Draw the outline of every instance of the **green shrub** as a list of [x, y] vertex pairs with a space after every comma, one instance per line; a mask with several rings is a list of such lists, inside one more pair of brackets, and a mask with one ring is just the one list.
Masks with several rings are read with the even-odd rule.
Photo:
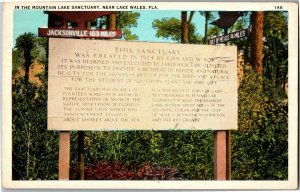
[[26, 82], [23, 78], [18, 81], [16, 81], [12, 88], [13, 93], [12, 98], [12, 142], [13, 146], [12, 151], [13, 179], [31, 180], [44, 179], [57, 179], [57, 174], [58, 170], [57, 166], [58, 154], [58, 132], [47, 131], [47, 115], [46, 88], [45, 86], [39, 87], [33, 84]]
[[288, 110], [287, 103], [281, 100], [281, 98], [272, 97], [273, 88], [269, 85], [269, 81], [256, 74], [249, 68], [245, 68], [245, 76], [243, 81], [239, 90], [239, 130], [233, 132], [232, 138], [232, 179], [250, 179], [269, 180], [288, 179]]

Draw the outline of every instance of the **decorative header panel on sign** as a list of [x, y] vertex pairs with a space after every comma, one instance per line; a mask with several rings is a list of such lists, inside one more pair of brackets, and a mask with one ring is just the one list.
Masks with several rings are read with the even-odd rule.
[[237, 51], [235, 46], [217, 46], [137, 42], [49, 38], [49, 69], [48, 92], [48, 129], [63, 130], [160, 130], [187, 129], [201, 130], [205, 129], [222, 130], [237, 129]]
[[116, 38], [121, 38], [122, 36], [121, 30], [104, 30], [84, 29], [83, 30], [77, 29], [69, 29], [49, 28], [39, 28], [38, 31], [38, 35], [39, 37], [43, 37], [70, 38]]

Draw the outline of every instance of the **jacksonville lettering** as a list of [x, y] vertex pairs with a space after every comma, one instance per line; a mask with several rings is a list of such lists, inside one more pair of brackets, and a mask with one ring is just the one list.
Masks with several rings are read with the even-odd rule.
[[80, 30], [71, 30], [53, 29], [49, 29], [47, 33], [47, 36], [51, 36], [66, 37], [114, 37], [117, 35], [116, 31], [98, 31]]

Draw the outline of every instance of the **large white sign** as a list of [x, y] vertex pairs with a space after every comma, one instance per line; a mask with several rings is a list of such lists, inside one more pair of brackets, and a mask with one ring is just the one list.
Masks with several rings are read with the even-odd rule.
[[63, 130], [157, 130], [188, 129], [201, 130], [205, 129], [222, 130], [237, 129], [237, 51], [235, 46], [217, 46], [137, 42], [92, 40], [70, 39], [59, 39], [49, 38], [49, 71], [48, 94], [48, 129]]

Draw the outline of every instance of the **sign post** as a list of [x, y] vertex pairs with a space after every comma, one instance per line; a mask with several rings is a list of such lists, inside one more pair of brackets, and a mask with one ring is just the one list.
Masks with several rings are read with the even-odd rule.
[[227, 153], [226, 144], [226, 131], [222, 131], [215, 131], [214, 134], [214, 175], [214, 179], [217, 180], [226, 180], [227, 178], [227, 168], [226, 157]]
[[[70, 162], [63, 157], [70, 158], [70, 130], [76, 130], [80, 132], [87, 130], [145, 130], [188, 129], [199, 130], [210, 129], [215, 131], [215, 179], [226, 179], [226, 130], [237, 129], [237, 79], [236, 70], [237, 52], [236, 47], [230, 47], [198, 45], [137, 42], [111, 41], [105, 41], [63, 38], [49, 38], [48, 107], [48, 130], [61, 130], [60, 137], [59, 179], [67, 179]], [[78, 143], [78, 148], [83, 147], [83, 141], [84, 135], [82, 134]], [[79, 159], [83, 160], [83, 149], [79, 154]], [[85, 176], [82, 168], [81, 179]], [[110, 23], [114, 22], [110, 16]], [[82, 28], [84, 22], [80, 20]]]
[[[115, 15], [116, 12], [110, 11], [106, 11], [102, 12], [96, 11], [87, 12], [79, 11], [71, 11], [67, 12], [55, 11], [45, 11], [48, 15], [48, 28], [38, 28], [38, 36], [42, 37], [69, 38], [83, 38], [104, 39], [121, 38], [121, 31], [115, 28], [112, 30], [94, 29], [90, 29], [91, 20], [97, 19], [99, 17], [105, 15]], [[59, 136], [59, 180], [69, 180], [70, 162], [70, 131], [60, 131]], [[80, 179], [84, 179], [84, 131], [78, 131], [78, 156], [80, 172]], [[68, 22], [73, 22], [78, 26], [75, 28], [69, 28]]]
[[[215, 131], [215, 159], [214, 163], [215, 171], [214, 175], [217, 180], [231, 180], [231, 129], [226, 131]], [[224, 30], [224, 35], [212, 38], [209, 40], [209, 44], [212, 45], [227, 43], [231, 40], [242, 38], [249, 35], [251, 29], [244, 29], [230, 33], [228, 33], [228, 29], [236, 22], [239, 17], [244, 14], [241, 12], [228, 12], [220, 11], [219, 14], [220, 18], [212, 22], [211, 24], [215, 25], [220, 28]]]
[[69, 180], [70, 161], [70, 132], [68, 131], [60, 131], [59, 136], [59, 180]]

